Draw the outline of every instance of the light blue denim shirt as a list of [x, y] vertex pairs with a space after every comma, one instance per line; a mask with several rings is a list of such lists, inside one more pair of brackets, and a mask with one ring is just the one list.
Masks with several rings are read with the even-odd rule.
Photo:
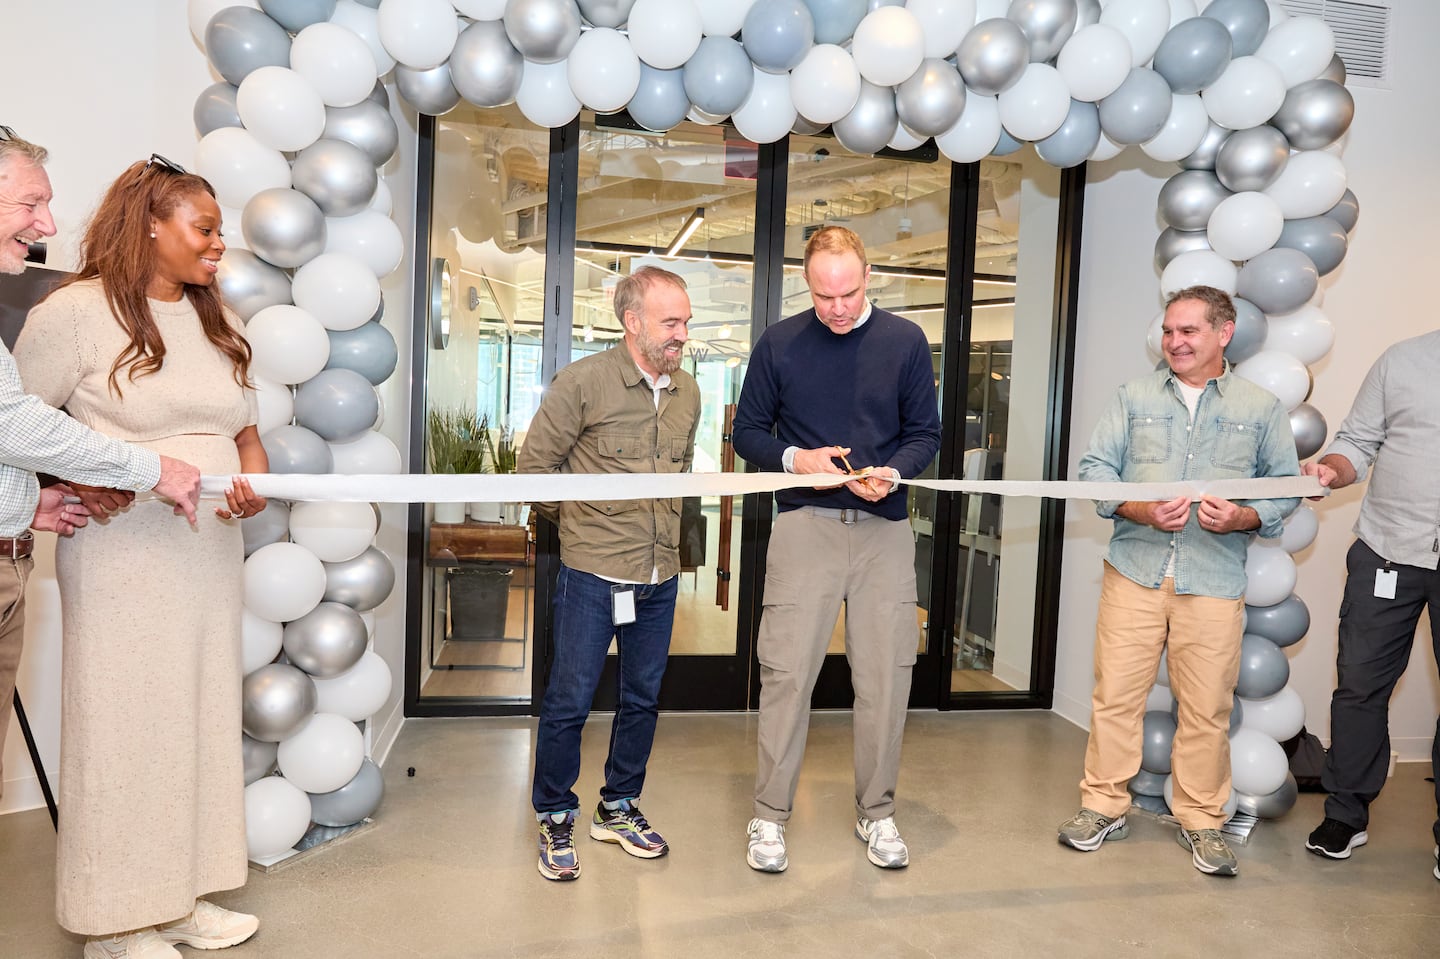
[[[1228, 366], [1224, 374], [1209, 381], [1199, 399], [1193, 424], [1172, 373], [1166, 369], [1121, 385], [1098, 424], [1078, 468], [1081, 481], [1166, 482], [1298, 475], [1297, 453], [1287, 413], [1273, 394], [1231, 373]], [[1115, 520], [1108, 553], [1108, 562], [1125, 577], [1150, 589], [1161, 586], [1171, 551], [1175, 552], [1175, 592], [1233, 599], [1242, 596], [1246, 585], [1245, 562], [1250, 535], [1246, 532], [1212, 533], [1199, 527], [1194, 504], [1185, 527], [1172, 533], [1125, 519], [1116, 513], [1121, 501], [1097, 502], [1098, 514]], [[1259, 514], [1261, 537], [1279, 537], [1284, 518], [1300, 504], [1298, 498], [1236, 501]]]

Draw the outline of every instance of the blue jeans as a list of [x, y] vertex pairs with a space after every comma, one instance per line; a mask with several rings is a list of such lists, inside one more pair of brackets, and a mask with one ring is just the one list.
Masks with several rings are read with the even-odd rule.
[[636, 622], [622, 626], [612, 625], [611, 583], [602, 578], [561, 565], [555, 598], [554, 653], [538, 726], [532, 805], [538, 814], [580, 808], [573, 787], [579, 776], [582, 733], [612, 638], [617, 641], [619, 668], [618, 706], [613, 720], [601, 799], [611, 801], [640, 796], [658, 717], [658, 694], [667, 663], [679, 576], [656, 585], [634, 585]]

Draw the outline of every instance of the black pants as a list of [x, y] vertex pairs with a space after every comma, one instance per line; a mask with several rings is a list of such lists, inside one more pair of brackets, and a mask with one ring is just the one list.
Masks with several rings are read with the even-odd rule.
[[[1386, 779], [1390, 752], [1388, 713], [1392, 691], [1408, 665], [1421, 612], [1428, 604], [1433, 644], [1440, 659], [1440, 571], [1389, 563], [1358, 539], [1346, 554], [1348, 575], [1340, 611], [1337, 663], [1338, 679], [1331, 706], [1331, 743], [1321, 781], [1329, 796], [1324, 807], [1326, 816], [1362, 829], [1368, 825], [1368, 806], [1380, 792]], [[1389, 568], [1397, 574], [1394, 600], [1375, 597], [1376, 571]], [[1437, 719], [1437, 736], [1432, 748], [1432, 769], [1440, 773], [1440, 719]], [[1440, 817], [1434, 827], [1436, 842], [1440, 844]], [[1436, 787], [1437, 813], [1440, 813], [1440, 782]]]

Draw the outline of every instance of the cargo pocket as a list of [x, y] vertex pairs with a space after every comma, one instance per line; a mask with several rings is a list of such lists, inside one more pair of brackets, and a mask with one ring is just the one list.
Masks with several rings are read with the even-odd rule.
[[762, 666], [778, 671], [789, 672], [798, 668], [803, 654], [799, 637], [803, 631], [801, 622], [803, 615], [801, 608], [802, 592], [796, 585], [769, 576], [764, 585], [762, 622], [757, 640], [757, 657]]

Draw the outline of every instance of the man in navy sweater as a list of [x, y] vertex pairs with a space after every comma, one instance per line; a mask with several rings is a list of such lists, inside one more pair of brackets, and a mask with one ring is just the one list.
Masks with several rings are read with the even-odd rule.
[[855, 831], [872, 863], [885, 869], [908, 866], [909, 852], [894, 823], [894, 796], [911, 676], [918, 646], [914, 544], [905, 496], [895, 479], [918, 476], [939, 450], [940, 428], [929, 342], [916, 324], [870, 305], [866, 295], [869, 268], [861, 239], [847, 228], [826, 225], [807, 242], [803, 264], [814, 307], [768, 328], [755, 345], [735, 416], [732, 440], [737, 454], [765, 471], [845, 474], [840, 462], [873, 470], [838, 487], [777, 492], [779, 512], [770, 540], [758, 652], [761, 668], [757, 780], [746, 861], [757, 871], [783, 872], [788, 866], [783, 829], [791, 814], [805, 748], [811, 697], [842, 602], [846, 608], [845, 643], [854, 692]]

